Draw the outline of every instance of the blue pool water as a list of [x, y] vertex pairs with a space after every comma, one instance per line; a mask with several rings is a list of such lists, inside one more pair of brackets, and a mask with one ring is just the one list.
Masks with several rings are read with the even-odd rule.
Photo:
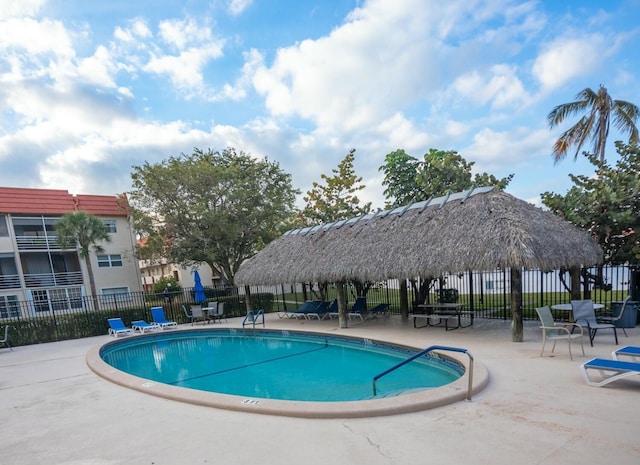
[[[361, 340], [311, 335], [300, 333], [259, 331], [245, 333], [232, 330], [209, 330], [205, 331], [183, 331], [117, 341], [102, 348], [101, 357], [108, 364], [121, 371], [153, 381], [192, 389], [259, 398], [307, 401], [346, 401], [372, 399], [372, 377], [410, 356], [411, 350]], [[464, 368], [454, 361], [422, 356], [377, 381], [378, 397], [392, 396], [421, 389], [437, 387], [453, 382], [463, 374]]]

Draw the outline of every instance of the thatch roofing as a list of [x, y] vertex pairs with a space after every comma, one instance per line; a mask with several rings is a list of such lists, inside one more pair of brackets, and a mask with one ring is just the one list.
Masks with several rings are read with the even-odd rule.
[[241, 266], [235, 277], [236, 283], [253, 285], [304, 282], [375, 281], [431, 276], [468, 271], [490, 271], [500, 268], [524, 268], [548, 270], [574, 266], [590, 266], [603, 262], [603, 252], [589, 234], [553, 214], [491, 187], [483, 187], [357, 218], [287, 232]]

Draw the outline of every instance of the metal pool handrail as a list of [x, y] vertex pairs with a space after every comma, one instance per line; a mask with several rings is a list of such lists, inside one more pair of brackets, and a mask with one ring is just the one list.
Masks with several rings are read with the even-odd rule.
[[261, 322], [264, 328], [265, 324], [265, 319], [264, 310], [260, 309], [255, 315], [253, 310], [249, 310], [242, 323], [243, 329], [245, 326], [245, 324], [252, 323], [254, 330], [255, 328], [256, 323], [258, 323], [258, 320], [261, 316]]
[[377, 392], [376, 384], [377, 380], [410, 362], [434, 350], [450, 351], [455, 352], [464, 353], [468, 356], [470, 361], [469, 368], [469, 376], [468, 385], [467, 400], [471, 400], [472, 395], [473, 375], [473, 362], [474, 360], [472, 354], [467, 349], [445, 346], [434, 345], [424, 349], [374, 377], [372, 382], [373, 386], [373, 395], [376, 396]]

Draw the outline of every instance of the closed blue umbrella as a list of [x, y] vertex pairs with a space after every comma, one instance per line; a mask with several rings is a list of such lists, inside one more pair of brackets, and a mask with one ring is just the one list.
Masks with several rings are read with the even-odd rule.
[[196, 303], [203, 302], [207, 300], [203, 286], [201, 280], [199, 273], [196, 269], [194, 272], [194, 299]]

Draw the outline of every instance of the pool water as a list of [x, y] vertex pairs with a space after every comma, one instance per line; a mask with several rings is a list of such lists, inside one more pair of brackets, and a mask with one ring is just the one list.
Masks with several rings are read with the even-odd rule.
[[[133, 375], [161, 383], [198, 390], [243, 396], [272, 399], [325, 402], [373, 399], [372, 384], [373, 377], [410, 356], [412, 352], [406, 349], [384, 345], [365, 340], [306, 335], [301, 333], [261, 332], [244, 334], [231, 330], [209, 330], [205, 331], [186, 331], [135, 338], [116, 342], [102, 348], [100, 355], [105, 362], [117, 369]], [[387, 397], [446, 385], [461, 377], [464, 372], [462, 365], [449, 359], [444, 360], [427, 356], [416, 360], [381, 378], [377, 383], [378, 397]]]

